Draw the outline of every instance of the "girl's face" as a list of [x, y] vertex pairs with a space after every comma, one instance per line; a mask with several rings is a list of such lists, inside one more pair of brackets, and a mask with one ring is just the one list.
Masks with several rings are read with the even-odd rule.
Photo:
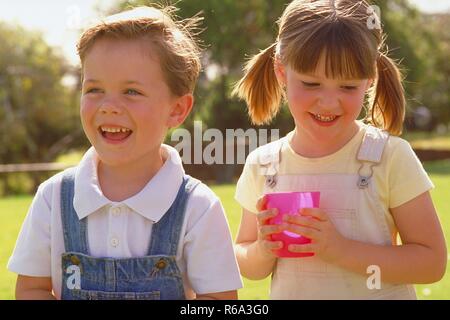
[[295, 121], [298, 133], [305, 138], [302, 142], [310, 142], [318, 146], [322, 145], [326, 146], [335, 145], [345, 142], [356, 133], [357, 126], [356, 120], [362, 109], [365, 93], [372, 83], [370, 79], [341, 79], [327, 78], [325, 74], [325, 66], [324, 59], [320, 59], [317, 69], [313, 74], [298, 73], [289, 66], [285, 67], [278, 63], [276, 65], [276, 73], [278, 78], [286, 87], [286, 93], [290, 111]]
[[150, 164], [160, 155], [160, 147], [168, 128], [176, 126], [184, 120], [182, 112], [190, 111], [192, 101], [190, 96], [176, 97], [172, 94], [164, 78], [157, 56], [149, 45], [145, 44], [140, 40], [120, 40], [100, 39], [93, 46], [86, 55], [83, 65], [83, 80], [80, 112], [83, 128], [89, 140], [96, 150], [102, 163], [111, 166], [129, 165], [136, 166]]

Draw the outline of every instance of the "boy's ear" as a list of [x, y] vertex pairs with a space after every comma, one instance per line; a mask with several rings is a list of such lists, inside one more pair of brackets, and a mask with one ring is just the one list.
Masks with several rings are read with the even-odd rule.
[[174, 103], [172, 104], [170, 113], [166, 123], [169, 128], [177, 127], [182, 124], [192, 109], [194, 101], [193, 95], [189, 93], [184, 95], [180, 97], [175, 98]]
[[274, 59], [274, 69], [276, 77], [279, 83], [282, 87], [285, 87], [286, 83], [286, 71], [284, 66], [278, 56], [275, 56]]

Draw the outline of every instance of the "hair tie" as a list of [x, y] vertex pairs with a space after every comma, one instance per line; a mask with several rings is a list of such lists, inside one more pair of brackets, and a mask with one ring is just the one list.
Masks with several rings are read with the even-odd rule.
[[275, 57], [281, 57], [281, 45], [280, 41], [277, 41], [273, 44], [276, 44], [274, 51], [275, 55]]

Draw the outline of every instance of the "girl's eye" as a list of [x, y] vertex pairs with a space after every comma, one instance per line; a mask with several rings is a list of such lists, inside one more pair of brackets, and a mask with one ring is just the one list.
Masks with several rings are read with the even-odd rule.
[[312, 88], [320, 86], [320, 84], [318, 83], [311, 83], [302, 81], [303, 85], [306, 87]]
[[127, 89], [125, 92], [125, 94], [132, 95], [140, 95], [140, 92], [137, 91], [133, 89]]
[[[316, 83], [308, 82], [301, 81], [304, 86], [308, 88], [313, 88], [320, 87], [320, 83]], [[355, 90], [359, 87], [355, 86], [341, 86], [343, 89], [351, 91], [351, 90]]]

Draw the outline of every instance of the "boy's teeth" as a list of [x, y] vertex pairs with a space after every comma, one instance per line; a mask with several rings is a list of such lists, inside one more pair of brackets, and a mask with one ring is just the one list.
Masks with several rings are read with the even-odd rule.
[[130, 129], [126, 128], [117, 128], [101, 127], [101, 130], [104, 132], [116, 133], [123, 132], [127, 132], [131, 131]]
[[330, 122], [337, 118], [337, 116], [323, 116], [319, 114], [314, 114], [314, 117], [318, 120], [324, 122]]

